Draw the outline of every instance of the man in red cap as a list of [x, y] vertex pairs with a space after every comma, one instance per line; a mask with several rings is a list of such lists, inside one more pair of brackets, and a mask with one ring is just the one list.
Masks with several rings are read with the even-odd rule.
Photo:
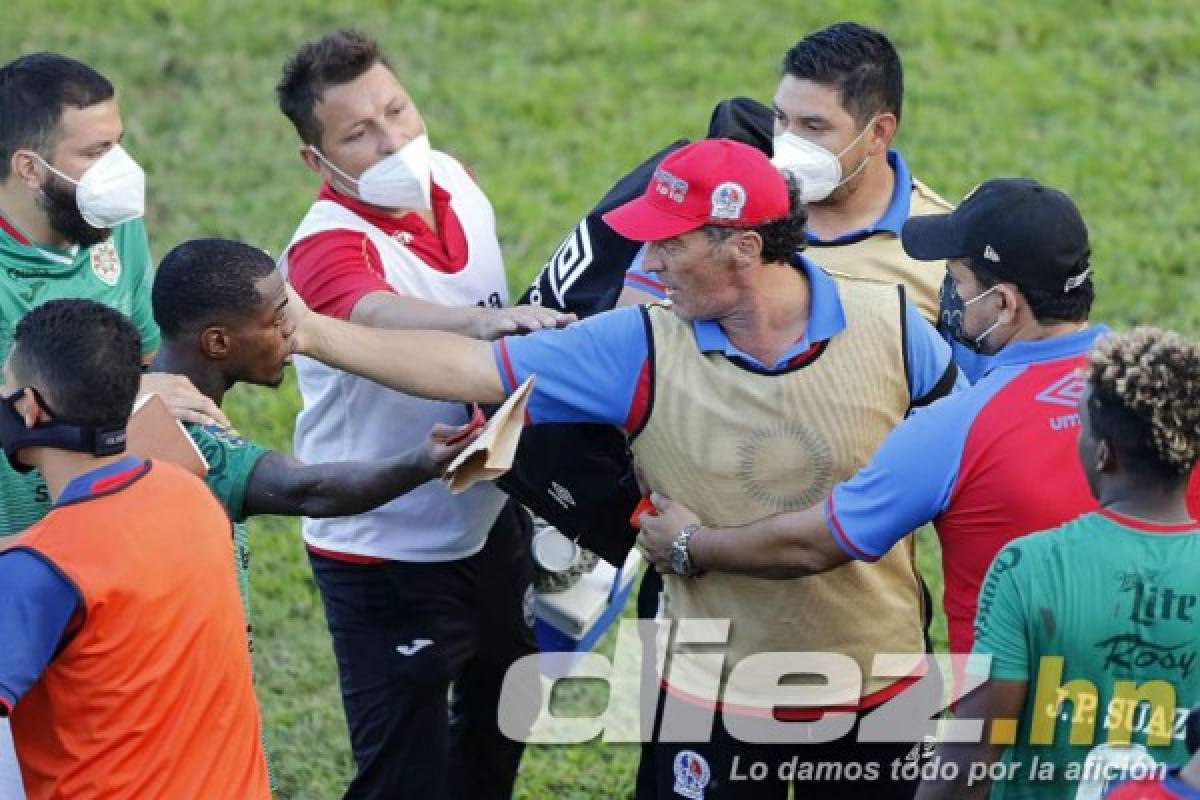
[[[644, 195], [609, 213], [604, 220], [623, 236], [649, 243], [646, 265], [666, 285], [670, 306], [620, 308], [562, 329], [485, 343], [442, 333], [369, 330], [312, 314], [296, 303], [297, 340], [302, 352], [400, 390], [430, 398], [499, 402], [532, 374], [538, 377], [527, 411], [532, 423], [591, 422], [622, 426], [649, 487], [688, 499], [727, 524], [809, 504], [865, 463], [884, 436], [911, 410], [951, 391], [956, 381], [948, 347], [894, 286], [834, 279], [803, 257], [805, 212], [798, 193], [756, 148], [727, 140], [705, 140], [682, 148], [662, 161]], [[869, 678], [876, 653], [911, 653], [914, 671], [924, 650], [920, 593], [910, 554], [899, 550], [872, 564], [856, 563], [834, 574], [796, 582], [713, 575], [692, 579], [687, 529], [678, 535], [676, 574], [667, 576], [667, 614], [676, 625], [675, 647], [664, 681], [669, 699], [658, 735], [658, 793], [693, 797], [784, 797], [793, 773], [811, 797], [813, 789], [844, 797], [911, 797], [913, 787], [890, 783], [890, 764], [906, 755], [909, 745], [856, 743], [857, 715], [909, 686], [913, 678]], [[779, 674], [757, 656], [776, 651], [837, 653], [828, 684], [809, 691], [805, 709], [777, 709]], [[846, 726], [824, 737], [809, 724], [771, 725], [771, 719], [814, 720], [836, 704]], [[692, 655], [697, 622], [717, 620], [701, 637], [714, 635], [724, 657]], [[795, 762], [847, 764], [817, 777], [779, 769]], [[741, 781], [750, 761], [769, 761], [771, 780]], [[871, 764], [883, 770], [880, 781], [862, 780]], [[721, 710], [724, 727], [715, 726], [715, 710]], [[740, 680], [727, 681], [735, 666]]]
[[[978, 594], [989, 563], [1014, 538], [1054, 527], [1097, 508], [1076, 455], [1079, 421], [1077, 403], [1085, 382], [1077, 373], [1106, 327], [1088, 322], [1094, 296], [1088, 229], [1077, 207], [1066, 194], [1028, 179], [1004, 178], [985, 181], [951, 214], [912, 217], [903, 228], [903, 244], [914, 258], [946, 261], [964, 308], [955, 337], [993, 360], [988, 374], [965, 392], [907, 420], [890, 435], [865, 468], [807, 506], [730, 530], [718, 523], [703, 526], [691, 541], [692, 555], [702, 568], [723, 573], [794, 578], [835, 569], [852, 560], [870, 561], [910, 538], [909, 532], [932, 521], [941, 541], [950, 653], [971, 652]], [[698, 520], [686, 504], [658, 498], [659, 516], [646, 521], [640, 541], [653, 557], [665, 564], [675, 531]], [[1190, 506], [1195, 514], [1200, 472], [1192, 476]]]

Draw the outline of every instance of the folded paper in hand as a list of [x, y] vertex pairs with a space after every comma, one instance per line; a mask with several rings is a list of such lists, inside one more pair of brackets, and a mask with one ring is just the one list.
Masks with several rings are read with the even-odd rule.
[[207, 461], [183, 426], [174, 418], [163, 399], [154, 393], [139, 397], [127, 426], [127, 453], [140, 458], [173, 462], [203, 479], [208, 471]]
[[524, 426], [525, 409], [535, 380], [531, 375], [494, 414], [478, 438], [452, 462], [443, 475], [443, 479], [448, 485], [452, 493], [459, 494], [481, 480], [493, 480], [505, 474], [512, 467], [521, 433]]

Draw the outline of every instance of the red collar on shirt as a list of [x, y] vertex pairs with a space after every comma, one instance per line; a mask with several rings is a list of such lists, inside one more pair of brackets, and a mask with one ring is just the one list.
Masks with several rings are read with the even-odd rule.
[[433, 231], [418, 214], [410, 212], [399, 217], [391, 216], [370, 205], [336, 192], [329, 184], [324, 183], [318, 198], [337, 203], [351, 211], [390, 236], [397, 239], [431, 267], [441, 272], [456, 273], [465, 267], [469, 253], [463, 228], [451, 205], [451, 195], [436, 184], [431, 184], [431, 199], [438, 232]]
[[0, 229], [7, 233], [16, 241], [20, 244], [28, 247], [32, 246], [30, 241], [11, 223], [5, 218], [3, 214], [0, 214]]
[[1176, 524], [1168, 524], [1156, 523], [1128, 516], [1102, 507], [1098, 513], [1122, 526], [1144, 532], [1157, 533], [1193, 533], [1200, 530], [1200, 525], [1195, 521]]

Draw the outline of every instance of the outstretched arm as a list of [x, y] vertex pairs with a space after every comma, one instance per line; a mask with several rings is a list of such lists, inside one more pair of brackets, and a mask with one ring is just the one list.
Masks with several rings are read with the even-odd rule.
[[384, 330], [365, 327], [313, 313], [289, 286], [287, 313], [295, 325], [294, 347], [296, 351], [336, 368], [361, 376], [402, 392], [429, 399], [489, 403], [500, 403], [507, 397], [492, 353], [491, 343], [443, 332]]
[[[786, 579], [830, 570], [852, 560], [877, 561], [911, 531], [942, 514], [949, 504], [950, 491], [958, 477], [962, 441], [969, 426], [961, 423], [960, 417], [972, 418], [945, 400], [912, 414], [891, 431], [868, 464], [847, 480], [835, 485], [827, 500], [803, 511], [775, 514], [736, 528], [700, 528], [689, 540], [689, 556], [696, 568], [758, 577]], [[643, 517], [643, 532], [639, 539], [651, 560], [669, 568], [670, 546], [684, 525], [705, 523], [689, 510], [668, 499], [655, 497], [661, 515]], [[927, 379], [914, 387], [913, 395], [924, 394], [941, 364], [930, 361], [936, 367], [925, 371]]]
[[243, 515], [270, 514], [319, 518], [355, 515], [371, 510], [440, 475], [448, 464], [478, 436], [477, 432], [461, 438], [462, 428], [436, 424], [426, 442], [397, 457], [377, 462], [360, 461], [305, 464], [289, 456], [275, 452], [263, 456], [251, 475], [243, 504]]
[[[851, 560], [849, 555], [836, 544], [820, 505], [804, 511], [777, 514], [740, 527], [724, 528], [702, 527], [693, 534], [689, 543], [690, 558], [696, 568], [706, 571], [733, 573], [771, 579], [787, 579], [828, 571]], [[681, 529], [690, 524], [700, 524], [699, 518], [685, 507], [655, 492], [651, 499], [659, 513], [645, 513], [640, 520], [642, 530], [638, 537], [639, 546], [660, 572], [671, 573], [670, 554], [672, 544]]]
[[491, 340], [507, 335], [558, 327], [575, 319], [574, 315], [538, 306], [526, 305], [503, 308], [489, 308], [478, 306], [452, 307], [389, 292], [377, 291], [366, 295], [356, 303], [349, 320], [368, 327], [401, 330], [432, 330], [448, 332], [483, 340]]

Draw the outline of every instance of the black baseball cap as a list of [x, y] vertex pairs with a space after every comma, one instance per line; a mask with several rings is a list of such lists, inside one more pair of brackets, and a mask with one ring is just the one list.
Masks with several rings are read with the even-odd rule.
[[928, 261], [959, 258], [969, 259], [978, 268], [1003, 282], [1010, 282], [1019, 287], [1069, 292], [1081, 286], [1090, 272], [1088, 231], [1078, 209], [1067, 195], [1030, 179], [1000, 178], [980, 184], [952, 213], [911, 217], [902, 229], [902, 243], [905, 251], [914, 259]]

